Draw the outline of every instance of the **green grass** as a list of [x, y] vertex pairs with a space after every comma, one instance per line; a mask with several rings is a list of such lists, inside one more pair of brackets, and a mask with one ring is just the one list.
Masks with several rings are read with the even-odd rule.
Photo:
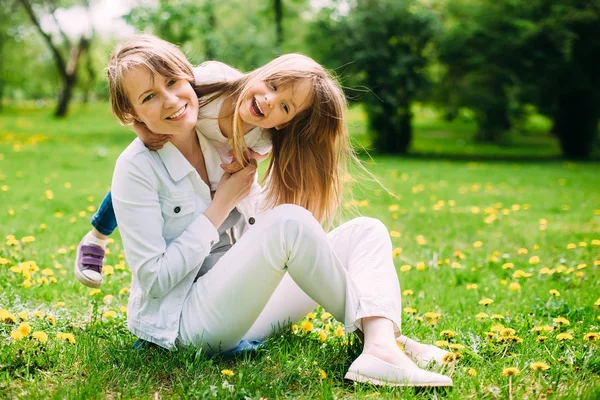
[[[315, 330], [327, 328], [317, 310], [312, 333], [297, 328], [272, 337], [264, 350], [232, 360], [211, 359], [196, 351], [130, 350], [135, 338], [125, 329], [124, 307], [131, 275], [121, 262], [122, 246], [116, 232], [107, 261], [114, 271], [96, 296], [73, 278], [74, 247], [89, 228], [89, 218], [110, 185], [113, 162], [134, 136], [111, 119], [106, 104], [74, 108], [72, 117], [59, 122], [51, 117], [51, 109], [6, 109], [0, 119], [0, 308], [13, 315], [17, 323], [0, 322], [0, 398], [145, 398], [153, 397], [280, 398], [491, 398], [535, 398], [592, 399], [600, 397], [600, 342], [585, 341], [584, 334], [600, 331], [599, 291], [600, 283], [600, 164], [530, 160], [540, 153], [526, 146], [498, 149], [501, 155], [529, 157], [527, 162], [512, 161], [374, 157], [367, 165], [397, 197], [396, 199], [371, 182], [355, 188], [356, 205], [362, 214], [380, 218], [389, 228], [397, 255], [395, 261], [403, 292], [403, 306], [417, 311], [402, 313], [404, 333], [429, 344], [442, 339], [440, 332], [451, 329], [456, 335], [450, 340], [462, 357], [445, 368], [456, 386], [448, 392], [382, 388], [344, 383], [343, 374], [360, 349], [353, 336], [337, 337], [331, 332], [323, 344]], [[446, 124], [423, 111], [417, 115], [415, 145], [422, 154], [462, 154], [456, 138], [468, 139], [474, 128], [465, 122]], [[15, 342], [10, 335], [23, 322], [18, 313], [25, 313], [32, 330], [48, 333], [48, 342], [40, 343], [29, 336]], [[364, 123], [360, 109], [352, 109], [350, 126], [360, 142]], [[543, 142], [542, 155], [553, 158], [556, 147], [551, 139], [534, 133], [532, 137]], [[515, 330], [516, 342], [487, 337], [490, 331], [502, 337], [499, 324]], [[545, 361], [551, 369], [536, 373], [530, 369], [531, 362]], [[542, 343], [532, 328], [552, 326]], [[504, 368], [517, 367], [521, 372], [510, 379], [501, 374]], [[75, 344], [56, 337], [58, 332], [74, 334]], [[558, 341], [559, 333], [570, 333], [572, 340]], [[568, 327], [553, 321], [559, 316], [569, 320]], [[484, 297], [495, 301], [487, 306], [478, 304]], [[490, 154], [490, 148], [464, 144]], [[235, 372], [231, 377], [221, 373], [225, 368]], [[475, 315], [484, 312], [490, 317], [479, 320]], [[105, 312], [114, 311], [117, 315], [108, 319]], [[428, 311], [441, 314], [432, 320]], [[53, 315], [55, 325], [46, 316]]]

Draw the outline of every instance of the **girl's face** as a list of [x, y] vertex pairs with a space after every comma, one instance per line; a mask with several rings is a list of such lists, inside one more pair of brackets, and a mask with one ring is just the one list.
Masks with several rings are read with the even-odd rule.
[[279, 86], [270, 85], [265, 82], [257, 82], [251, 86], [246, 97], [241, 102], [239, 106], [239, 114], [243, 122], [263, 128], [274, 128], [279, 129], [283, 127], [297, 115], [308, 108], [312, 102], [312, 87], [311, 82], [307, 79], [303, 79], [295, 82]]
[[188, 133], [194, 129], [198, 115], [198, 98], [190, 83], [184, 79], [168, 78], [157, 74], [153, 74], [144, 67], [139, 66], [131, 69], [124, 76], [124, 89], [133, 108], [133, 113], [137, 120], [142, 122], [153, 132], [159, 134], [176, 134]]

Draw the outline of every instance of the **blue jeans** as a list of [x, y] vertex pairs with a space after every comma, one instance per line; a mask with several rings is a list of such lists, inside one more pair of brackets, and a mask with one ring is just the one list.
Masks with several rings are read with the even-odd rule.
[[91, 224], [102, 234], [106, 236], [111, 235], [113, 231], [117, 228], [117, 222], [113, 206], [111, 192], [109, 191], [104, 198], [98, 210], [93, 216], [91, 220]]

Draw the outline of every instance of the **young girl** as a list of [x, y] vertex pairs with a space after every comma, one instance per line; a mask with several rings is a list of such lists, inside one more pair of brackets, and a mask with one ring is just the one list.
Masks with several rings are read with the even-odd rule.
[[[291, 136], [274, 140], [273, 157], [288, 156], [281, 163], [295, 162], [303, 150], [293, 144], [306, 142], [309, 156], [329, 158], [329, 162], [319, 162], [316, 167], [330, 166], [331, 184], [316, 194], [325, 197], [312, 202], [312, 213], [297, 205], [286, 204], [268, 207], [290, 194], [274, 185], [264, 204], [262, 195], [248, 196], [256, 175], [256, 160], [239, 151], [236, 155], [246, 166], [234, 173], [223, 173], [213, 194], [207, 166], [218, 159], [217, 151], [205, 136], [197, 134], [198, 98], [192, 87], [193, 75], [188, 62], [175, 46], [153, 37], [138, 36], [131, 39], [113, 53], [108, 72], [113, 113], [124, 124], [137, 119], [153, 132], [172, 134], [171, 141], [158, 151], [150, 151], [138, 138], [122, 153], [116, 164], [112, 183], [114, 207], [119, 224], [127, 261], [132, 271], [132, 281], [128, 307], [128, 328], [138, 337], [167, 348], [179, 345], [203, 347], [209, 354], [232, 349], [243, 339], [256, 339], [281, 323], [297, 317], [298, 303], [307, 299], [319, 303], [351, 332], [360, 329], [364, 338], [363, 352], [351, 365], [346, 378], [358, 381], [401, 386], [451, 386], [451, 378], [420, 369], [398, 348], [396, 339], [400, 334], [400, 292], [391, 254], [391, 244], [387, 229], [376, 219], [358, 218], [341, 225], [328, 234], [324, 232], [319, 221], [333, 210], [327, 201], [337, 199], [341, 168], [339, 155], [350, 152], [342, 118], [345, 105], [342, 91], [317, 63], [312, 74], [307, 73], [300, 78], [271, 82], [263, 75], [255, 74], [243, 83], [252, 89], [241, 91], [236, 100], [236, 117], [248, 111], [258, 121], [279, 117], [274, 107], [281, 107], [280, 130], [273, 135]], [[315, 115], [322, 119], [318, 123], [331, 136], [319, 138], [313, 146]], [[437, 348], [416, 344], [416, 357], [422, 361]], [[271, 165], [271, 172], [287, 178], [287, 172], [305, 171]], [[214, 251], [223, 241], [227, 250], [218, 254]], [[247, 210], [269, 209], [250, 216]], [[305, 297], [289, 297], [295, 289]], [[232, 230], [238, 237], [227, 237]], [[337, 155], [331, 163], [331, 151]]]

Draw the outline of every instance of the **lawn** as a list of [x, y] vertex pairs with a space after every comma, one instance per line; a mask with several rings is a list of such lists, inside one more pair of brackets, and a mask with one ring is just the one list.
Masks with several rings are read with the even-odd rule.
[[[263, 398], [478, 398], [600, 399], [600, 164], [559, 161], [555, 140], [537, 132], [515, 141], [514, 146], [474, 145], [469, 139], [475, 127], [468, 122], [445, 123], [423, 109], [417, 112], [415, 146], [418, 158], [364, 157], [365, 164], [395, 196], [369, 180], [354, 186], [354, 201], [345, 202], [344, 209], [380, 218], [389, 229], [394, 247], [393, 254], [403, 294], [403, 332], [409, 336], [450, 348], [456, 355], [442, 368], [454, 379], [454, 389], [437, 391], [381, 388], [344, 382], [343, 375], [361, 347], [353, 335], [339, 335], [338, 324], [320, 309], [273, 338], [258, 352], [233, 359], [208, 358], [200, 351], [131, 350], [135, 338], [127, 331], [125, 309], [131, 276], [125, 262], [118, 232], [113, 235], [104, 285], [96, 292], [76, 282], [72, 269], [75, 245], [90, 227], [89, 219], [110, 186], [113, 163], [134, 136], [111, 119], [106, 103], [75, 108], [70, 119], [55, 121], [49, 108], [6, 108], [0, 118], [0, 398], [166, 398], [170, 397]], [[350, 128], [357, 141], [368, 147], [362, 112], [356, 107], [350, 114]]]

